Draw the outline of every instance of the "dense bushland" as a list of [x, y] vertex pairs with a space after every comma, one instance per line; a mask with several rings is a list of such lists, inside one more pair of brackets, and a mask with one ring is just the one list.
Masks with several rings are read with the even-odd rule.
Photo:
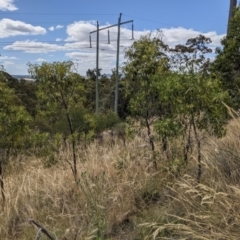
[[[239, 235], [238, 227], [240, 222], [239, 213], [239, 139], [238, 132], [240, 127], [238, 115], [239, 103], [239, 27], [239, 8], [237, 10], [230, 26], [230, 33], [222, 41], [222, 48], [217, 50], [217, 57], [212, 63], [208, 58], [211, 51], [211, 39], [201, 35], [188, 40], [185, 45], [169, 46], [163, 42], [161, 32], [143, 36], [125, 51], [125, 60], [120, 78], [118, 116], [113, 113], [115, 70], [110, 78], [90, 68], [85, 77], [79, 76], [72, 61], [35, 64], [29, 63], [29, 72], [35, 81], [16, 80], [2, 70], [0, 77], [0, 187], [1, 194], [0, 239], [44, 239], [43, 233], [30, 225], [29, 219], [33, 219], [47, 229], [54, 239], [237, 239]], [[95, 115], [95, 89], [96, 73], [99, 77], [100, 114]]]

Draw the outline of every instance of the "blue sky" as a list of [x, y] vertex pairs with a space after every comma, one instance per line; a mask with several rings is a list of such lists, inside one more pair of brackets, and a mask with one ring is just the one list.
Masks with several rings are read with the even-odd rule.
[[[164, 41], [170, 45], [185, 43], [188, 38], [194, 37], [200, 34], [204, 34], [212, 39], [212, 47], [214, 48], [220, 44], [220, 39], [224, 37], [227, 27], [229, 4], [230, 0], [133, 0], [121, 0], [117, 1], [111, 0], [43, 0], [36, 1], [23, 0], [0, 0], [0, 12], [1, 16], [0, 23], [0, 61], [8, 73], [13, 74], [28, 74], [27, 62], [35, 63], [70, 60], [76, 62], [77, 70], [81, 75], [85, 75], [86, 71], [95, 67], [96, 51], [95, 34], [92, 34], [92, 44], [93, 48], [89, 49], [89, 32], [96, 30], [96, 21], [99, 21], [100, 28], [117, 23], [119, 14], [122, 13], [122, 22], [130, 20], [134, 20], [134, 36], [136, 40], [140, 38], [140, 36], [151, 32], [155, 33], [157, 29], [162, 29], [164, 36]], [[107, 31], [100, 31], [100, 48], [99, 67], [103, 69], [103, 73], [111, 73], [111, 69], [115, 68], [117, 28], [110, 28], [110, 34], [111, 44], [107, 44]], [[121, 25], [121, 47], [120, 62], [124, 62], [124, 49], [132, 44], [131, 35], [131, 24]]]

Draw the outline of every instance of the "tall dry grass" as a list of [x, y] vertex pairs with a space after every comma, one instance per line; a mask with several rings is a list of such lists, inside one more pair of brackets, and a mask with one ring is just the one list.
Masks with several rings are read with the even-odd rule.
[[[224, 138], [220, 139], [209, 138], [204, 140], [203, 153], [203, 174], [201, 184], [197, 184], [195, 176], [194, 166], [198, 165], [193, 155], [192, 158], [191, 166], [185, 174], [168, 186], [168, 200], [163, 207], [154, 207], [154, 214], [148, 220], [140, 225], [143, 230], [142, 239], [202, 239], [207, 240], [214, 239], [218, 240], [223, 239], [231, 239], [236, 240], [240, 238], [240, 173], [240, 119], [234, 119], [229, 124], [227, 128], [227, 134]], [[150, 213], [146, 212], [147, 216]]]
[[[34, 239], [38, 230], [27, 221], [33, 219], [41, 224], [57, 239], [67, 240], [78, 239], [207, 239], [239, 239], [240, 231], [240, 190], [239, 186], [240, 164], [239, 139], [240, 121], [236, 119], [229, 123], [227, 136], [221, 139], [206, 138], [203, 145], [203, 174], [201, 184], [196, 181], [196, 163], [194, 149], [188, 166], [181, 165], [180, 159], [181, 155], [177, 140], [170, 145], [168, 158], [159, 150], [154, 156], [158, 164], [158, 170], [154, 169], [152, 164], [153, 154], [143, 140], [137, 137], [127, 142], [126, 147], [121, 143], [111, 146], [99, 146], [95, 143], [90, 144], [86, 149], [79, 148], [77, 152], [79, 180], [75, 181], [69, 166], [66, 160], [71, 159], [71, 151], [67, 150], [61, 151], [58, 156], [58, 163], [50, 168], [45, 168], [42, 160], [34, 157], [27, 157], [9, 167], [5, 179], [6, 201], [5, 207], [0, 212], [0, 239]], [[156, 149], [161, 149], [158, 144]], [[47, 239], [42, 235], [41, 239]]]
[[[54, 235], [56, 239], [121, 239], [125, 235], [132, 234], [133, 226], [129, 227], [130, 217], [138, 213], [145, 204], [142, 198], [143, 191], [154, 178], [159, 179], [159, 173], [151, 173], [151, 166], [150, 157], [152, 153], [148, 148], [138, 147], [144, 143], [137, 138], [125, 147], [121, 144], [117, 144], [113, 146], [99, 146], [94, 143], [83, 150], [80, 147], [77, 153], [78, 159], [78, 170], [79, 176], [76, 184], [69, 166], [66, 160], [71, 159], [71, 151], [67, 150], [62, 151], [58, 156], [58, 164], [46, 169], [41, 159], [31, 158], [27, 158], [18, 163], [14, 164], [5, 180], [6, 204], [0, 215], [0, 239], [32, 239], [36, 234], [36, 229], [27, 222], [30, 218], [40, 223]], [[157, 191], [158, 185], [161, 181], [159, 180], [156, 185], [152, 187], [152, 191]], [[151, 191], [149, 195], [151, 198]]]

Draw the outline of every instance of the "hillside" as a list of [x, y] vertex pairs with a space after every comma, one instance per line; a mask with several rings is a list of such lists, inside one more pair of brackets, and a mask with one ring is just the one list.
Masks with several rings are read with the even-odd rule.
[[[175, 154], [176, 158], [169, 162], [163, 152], [158, 151], [157, 157], [158, 169], [153, 168], [150, 148], [143, 139], [137, 136], [128, 139], [126, 147], [120, 141], [113, 146], [105, 145], [100, 146], [95, 143], [90, 144], [85, 150], [80, 145], [77, 151], [78, 170], [79, 174], [77, 182], [75, 182], [67, 161], [71, 156], [70, 146], [66, 146], [56, 153], [57, 163], [51, 167], [46, 168], [46, 160], [30, 156], [17, 156], [8, 167], [6, 181], [6, 205], [0, 214], [0, 239], [33, 239], [38, 231], [29, 223], [29, 219], [33, 219], [44, 226], [56, 239], [148, 239], [239, 239], [240, 211], [240, 190], [239, 186], [240, 162], [239, 144], [240, 120], [235, 118], [228, 125], [228, 131], [226, 136], [218, 140], [204, 135], [203, 158], [203, 175], [200, 185], [196, 180], [196, 152], [194, 148], [188, 166], [182, 165], [177, 156], [179, 150], [177, 140], [168, 151], [168, 154]], [[42, 235], [42, 239], [48, 239]]]

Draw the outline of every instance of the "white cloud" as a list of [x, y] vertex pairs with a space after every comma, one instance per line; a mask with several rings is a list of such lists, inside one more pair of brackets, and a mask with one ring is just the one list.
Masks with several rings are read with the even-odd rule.
[[82, 21], [77, 21], [79, 22], [75, 22], [67, 26], [67, 30], [68, 38], [67, 37], [66, 41], [75, 41], [84, 40], [88, 39], [89, 33], [90, 32], [96, 30], [96, 26], [95, 26], [93, 21], [88, 22]]
[[0, 60], [16, 60], [18, 58], [14, 57], [4, 56], [0, 56]]
[[60, 29], [64, 27], [65, 26], [59, 25], [58, 26], [57, 24], [56, 29]]
[[46, 60], [42, 58], [39, 58], [34, 61], [38, 62], [46, 62]]
[[0, 38], [6, 38], [11, 36], [24, 35], [42, 35], [46, 33], [46, 30], [42, 27], [38, 26], [34, 26], [21, 21], [17, 21], [9, 19], [3, 19], [1, 20], [0, 21]]
[[[76, 67], [81, 75], [85, 75], [87, 70], [90, 69], [96, 68], [96, 55], [95, 51], [93, 52], [76, 52], [66, 53], [65, 56], [69, 58], [71, 60], [77, 63]], [[112, 69], [116, 67], [114, 63], [113, 63], [116, 59], [116, 54], [102, 52], [100, 53], [99, 64], [99, 68], [102, 68], [104, 73], [110, 73]], [[120, 57], [121, 61], [123, 59], [121, 55]]]
[[[163, 35], [164, 35], [163, 39], [166, 44], [173, 46], [179, 44], [185, 44], [189, 38], [193, 38], [201, 34], [212, 39], [212, 44], [209, 46], [213, 48], [220, 45], [220, 41], [225, 35], [219, 35], [215, 32], [206, 32], [206, 33], [190, 29], [180, 27], [178, 28], [166, 28], [162, 29]], [[110, 34], [110, 40], [111, 44], [107, 44], [108, 40], [108, 29], [99, 32], [100, 46], [100, 51], [99, 64], [101, 68], [105, 69], [109, 72], [111, 68], [115, 68], [116, 54], [116, 47], [117, 31], [117, 27], [109, 28]], [[67, 32], [68, 36], [65, 41], [73, 41], [73, 43], [69, 43], [64, 45], [69, 49], [81, 49], [81, 46], [89, 46], [89, 33], [96, 30], [96, 26], [94, 22], [88, 22], [81, 21], [72, 23], [67, 27]], [[88, 52], [79, 51], [79, 52], [74, 51], [66, 54], [66, 56], [73, 60], [78, 60], [81, 64], [81, 69], [95, 68], [95, 60], [96, 56], [95, 52], [96, 42], [96, 33], [91, 34], [92, 45], [94, 48], [91, 54]], [[124, 61], [124, 54], [123, 49], [127, 48], [133, 43], [132, 38], [132, 30], [125, 28], [121, 28], [121, 40], [120, 44], [122, 47], [120, 53], [120, 62]], [[141, 31], [134, 31], [134, 39], [137, 40], [142, 36], [151, 32], [148, 29]], [[157, 30], [151, 31], [153, 35], [157, 34]], [[100, 26], [100, 28], [107, 27], [107, 25], [103, 26]]]
[[46, 53], [55, 51], [59, 51], [64, 50], [64, 47], [56, 44], [52, 44], [40, 42], [27, 40], [25, 41], [17, 41], [10, 45], [5, 46], [3, 49], [6, 50], [14, 50], [23, 51], [29, 53]]
[[12, 61], [4, 61], [3, 64], [4, 66], [9, 65], [11, 65], [16, 64]]
[[[69, 25], [67, 28], [67, 32], [68, 36], [65, 41], [71, 41], [66, 43], [63, 45], [58, 44], [60, 43], [53, 44], [34, 41], [18, 41], [10, 45], [4, 47], [4, 49], [13, 50], [22, 50], [22, 51], [35, 53], [45, 51], [43, 52], [62, 51], [72, 51], [81, 50], [89, 48], [89, 32], [97, 29], [92, 22], [86, 22], [80, 21]], [[190, 38], [198, 36], [200, 33], [212, 39], [212, 46], [220, 46], [220, 39], [225, 35], [219, 35], [215, 32], [211, 32], [203, 33], [192, 29], [178, 28], [169, 28], [171, 29], [164, 28], [162, 30], [164, 35], [163, 39], [165, 43], [169, 44], [171, 46], [178, 44], [183, 44]], [[100, 51], [105, 51], [108, 53], [112, 52], [112, 55], [116, 55], [117, 28], [111, 28], [110, 31], [110, 44], [108, 44], [108, 35], [107, 31], [100, 31]], [[120, 45], [125, 48], [130, 46], [134, 42], [131, 41], [132, 35], [132, 30], [125, 28], [121, 28], [121, 40]], [[142, 31], [134, 31], [134, 37], [137, 41], [141, 36], [151, 32], [147, 30]], [[91, 52], [95, 52], [96, 42], [96, 35], [94, 32], [92, 35], [92, 47]], [[59, 42], [63, 39], [59, 38], [56, 38], [56, 42]], [[157, 33], [157, 31], [153, 31], [153, 35]]]
[[[79, 21], [72, 24], [68, 25], [66, 30], [67, 34], [67, 38], [65, 40], [65, 44], [61, 45], [62, 38], [57, 38], [55, 44], [26, 40], [28, 41], [18, 41], [10, 45], [4, 47], [4, 50], [18, 50], [30, 53], [44, 53], [62, 51], [68, 51], [65, 55], [66, 58], [70, 58], [74, 61], [78, 60], [79, 66], [79, 71], [81, 74], [85, 74], [88, 68], [95, 68], [96, 54], [96, 33], [91, 34], [92, 36], [92, 48], [89, 48], [89, 32], [97, 30], [94, 21], [89, 22]], [[190, 29], [180, 27], [178, 28], [166, 28], [162, 29], [164, 36], [163, 41], [171, 46], [178, 44], [184, 44], [190, 38], [192, 38], [202, 34], [212, 39], [211, 47], [214, 48], [220, 45], [220, 41], [225, 35], [219, 35], [215, 32], [206, 32], [206, 33]], [[103, 69], [103, 72], [107, 73], [111, 72], [111, 69], [115, 67], [116, 55], [117, 28], [109, 28], [110, 32], [110, 44], [108, 44], [108, 33], [107, 29], [100, 32], [100, 46], [99, 67]], [[121, 40], [120, 45], [122, 46], [120, 50], [120, 62], [124, 62], [124, 49], [130, 46], [134, 42], [131, 41], [132, 35], [131, 29], [121, 28]], [[141, 31], [134, 31], [134, 37], [136, 41], [142, 36], [151, 32], [147, 30]], [[153, 34], [157, 34], [157, 29], [151, 33]], [[107, 25], [103, 26], [100, 26], [100, 28], [106, 27]]]
[[[27, 41], [17, 41], [10, 45], [5, 46], [3, 49], [6, 50], [14, 50], [23, 51], [29, 53], [44, 53], [60, 51], [67, 51], [78, 50], [81, 48], [86, 48], [86, 44], [83, 42], [84, 43], [79, 42], [67, 43], [63, 45], [46, 43], [45, 42], [41, 42], [29, 40], [25, 40]], [[93, 48], [91, 50], [95, 52]]]
[[164, 41], [169, 45], [172, 46], [174, 46], [178, 44], [185, 44], [188, 39], [193, 38], [201, 34], [212, 39], [212, 43], [211, 45], [215, 47], [220, 45], [220, 40], [225, 36], [224, 34], [220, 35], [219, 35], [214, 31], [205, 33], [191, 29], [188, 29], [180, 27], [178, 28], [172, 28], [168, 29], [166, 28], [162, 29], [163, 35], [164, 35], [163, 40]]
[[15, 6], [14, 1], [15, 0], [0, 0], [0, 10], [7, 11], [14, 11], [19, 9]]
[[54, 31], [54, 26], [52, 26], [48, 28], [50, 31]]

